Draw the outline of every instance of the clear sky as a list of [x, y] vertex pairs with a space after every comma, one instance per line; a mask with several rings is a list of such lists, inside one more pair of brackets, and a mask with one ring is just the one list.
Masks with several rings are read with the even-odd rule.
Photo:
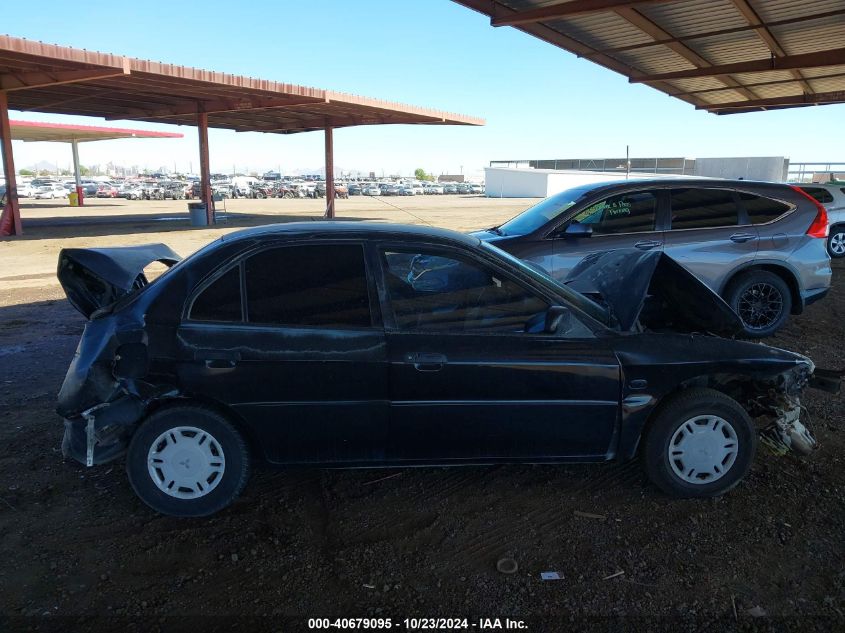
[[[795, 161], [845, 161], [845, 104], [721, 117], [703, 112], [646, 86], [629, 84], [626, 78], [510, 28], [491, 28], [488, 19], [449, 0], [294, 0], [206, 1], [42, 0], [38, 3], [7, 0], [3, 4], [3, 30], [10, 35], [59, 44], [347, 92], [485, 117], [486, 127], [373, 126], [338, 130], [334, 137], [337, 168], [407, 174], [419, 166], [432, 173], [478, 173], [491, 160], [623, 156], [628, 143], [633, 156], [786, 156]], [[319, 168], [324, 160], [322, 132], [286, 136], [213, 130], [209, 133], [212, 171]], [[163, 165], [182, 171], [199, 169], [195, 128], [131, 122], [137, 128], [175, 130], [186, 134], [183, 140], [123, 140], [80, 145], [82, 164], [117, 162], [156, 169]], [[67, 168], [71, 154], [67, 145], [15, 142], [17, 168], [45, 159]], [[100, 120], [12, 112], [13, 118], [98, 124]]]

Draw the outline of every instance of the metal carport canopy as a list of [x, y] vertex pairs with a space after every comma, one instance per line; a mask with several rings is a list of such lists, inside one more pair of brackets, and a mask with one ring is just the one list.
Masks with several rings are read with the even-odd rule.
[[453, 0], [490, 17], [493, 27], [511, 26], [628, 77], [631, 83], [644, 83], [710, 113], [729, 114], [845, 102], [845, 2], [841, 0], [573, 0], [567, 1], [531, 0]]
[[[209, 208], [209, 220], [213, 221], [211, 190], [208, 175], [207, 127], [286, 134], [318, 130], [326, 130], [326, 162], [329, 169], [332, 162], [332, 130], [338, 127], [391, 124], [457, 125], [484, 125], [483, 119], [332, 91], [157, 62], [55, 45], [8, 36], [0, 36], [0, 133], [6, 150], [8, 134], [8, 109], [101, 117], [111, 120], [133, 120], [198, 126], [200, 135], [200, 163], [203, 177], [202, 198]], [[333, 217], [333, 174], [327, 169], [327, 217]], [[4, 151], [4, 163], [10, 194], [16, 193], [8, 171], [12, 166], [11, 151]], [[9, 195], [10, 205], [17, 206], [16, 195]]]
[[178, 133], [120, 128], [15, 120], [10, 120], [11, 140], [20, 140], [26, 142], [85, 142], [134, 138], [183, 138], [184, 134]]
[[83, 142], [136, 138], [183, 138], [184, 134], [176, 133], [119, 128], [42, 122], [9, 120], [11, 140], [21, 140], [25, 142], [61, 142], [70, 143], [72, 148], [73, 167], [78, 205], [83, 206], [84, 200], [81, 183], [80, 165], [78, 151], [78, 143]]

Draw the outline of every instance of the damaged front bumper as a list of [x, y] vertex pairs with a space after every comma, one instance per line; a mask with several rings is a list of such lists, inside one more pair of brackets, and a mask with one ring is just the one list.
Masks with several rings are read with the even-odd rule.
[[806, 358], [806, 362], [781, 375], [776, 383], [769, 386], [767, 394], [754, 399], [751, 410], [761, 428], [760, 433], [761, 440], [774, 454], [783, 455], [792, 452], [802, 456], [808, 456], [820, 447], [807, 424], [801, 421], [802, 412], [810, 415], [801, 403], [800, 396], [806, 386], [836, 394], [840, 390], [842, 371], [816, 369], [812, 361]]
[[144, 410], [143, 402], [132, 396], [127, 395], [113, 402], [100, 404], [83, 411], [79, 416], [64, 419], [64, 435], [62, 443], [62, 452], [65, 458], [70, 457], [89, 467], [109, 462], [122, 456], [126, 451], [133, 431]]

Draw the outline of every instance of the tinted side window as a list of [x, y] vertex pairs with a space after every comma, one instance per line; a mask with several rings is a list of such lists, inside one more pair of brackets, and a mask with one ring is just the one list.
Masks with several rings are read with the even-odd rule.
[[254, 323], [275, 324], [295, 326], [340, 326], [367, 327], [372, 325], [367, 286], [363, 247], [359, 245], [305, 245], [270, 249], [247, 258], [245, 273], [248, 321]]
[[205, 321], [242, 322], [240, 271], [239, 266], [235, 266], [208, 286], [197, 296], [192, 305], [189, 316], [191, 320]]
[[613, 196], [590, 206], [575, 215], [571, 221], [591, 225], [595, 234], [612, 234], [654, 231], [657, 202], [656, 196], [650, 192], [635, 192]]
[[769, 222], [778, 218], [790, 210], [790, 206], [784, 203], [767, 198], [748, 193], [740, 193], [740, 200], [745, 209], [752, 224], [763, 224]]
[[801, 189], [806, 193], [817, 200], [819, 202], [823, 204], [831, 203], [834, 199], [832, 194], [826, 188], [812, 187], [802, 187]]
[[733, 191], [728, 190], [687, 188], [689, 189], [672, 189], [671, 194], [671, 229], [689, 229], [734, 226], [738, 224], [738, 210]]
[[535, 296], [518, 284], [502, 277], [473, 262], [433, 254], [406, 252], [385, 252], [383, 256], [389, 300], [398, 327], [405, 330], [449, 331], [458, 332], [476, 331], [489, 332], [524, 332], [530, 329], [529, 320], [542, 318], [549, 306], [545, 301]]

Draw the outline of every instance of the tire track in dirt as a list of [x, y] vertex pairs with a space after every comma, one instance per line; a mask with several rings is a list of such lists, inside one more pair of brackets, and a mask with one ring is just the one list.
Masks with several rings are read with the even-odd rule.
[[[641, 471], [636, 460], [627, 463], [602, 466], [603, 471], [597, 476], [588, 475], [571, 485], [562, 487], [555, 496], [556, 501], [562, 496], [567, 499], [551, 505], [545, 503], [517, 517], [508, 518], [507, 511], [499, 514], [504, 518], [490, 530], [482, 531], [468, 541], [464, 541], [459, 551], [454, 551], [449, 558], [448, 569], [453, 570], [460, 566], [477, 563], [478, 559], [485, 559], [504, 552], [511, 548], [513, 543], [523, 539], [526, 525], [530, 526], [542, 537], [550, 534], [571, 519], [578, 505], [577, 500], [640, 480]], [[591, 504], [584, 503], [585, 508]]]

